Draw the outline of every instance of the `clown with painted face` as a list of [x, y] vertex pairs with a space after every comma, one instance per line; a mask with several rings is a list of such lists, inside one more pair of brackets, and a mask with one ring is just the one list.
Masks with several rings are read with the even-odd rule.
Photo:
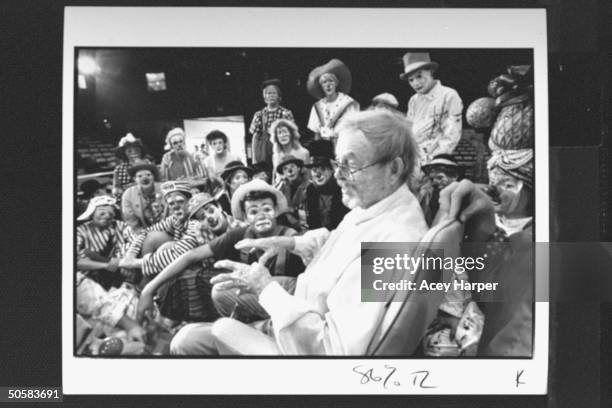
[[[277, 167], [282, 157], [290, 155], [300, 159], [306, 164], [309, 160], [310, 156], [308, 150], [303, 147], [299, 141], [300, 135], [297, 125], [291, 121], [284, 119], [279, 119], [273, 123], [270, 129], [272, 140], [273, 151], [272, 162], [274, 168]], [[274, 178], [275, 182], [278, 178]]]
[[[210, 278], [214, 273], [213, 266], [214, 260], [210, 258], [194, 264], [187, 268], [176, 278], [168, 280], [165, 284], [166, 290], [159, 291], [160, 297], [159, 308], [161, 315], [174, 320], [192, 322], [213, 320], [219, 316], [212, 304]], [[173, 248], [163, 249], [156, 251], [151, 258], [159, 272], [183, 255], [184, 251], [193, 249], [199, 246], [208, 244], [217, 237], [232, 229], [246, 226], [246, 224], [226, 214], [214, 197], [207, 193], [197, 193], [188, 202], [189, 225], [187, 231], [180, 240], [175, 243]], [[141, 305], [150, 300], [145, 298]]]
[[115, 199], [109, 196], [98, 196], [91, 200], [86, 211], [76, 219], [82, 222], [76, 229], [77, 245], [76, 249], [77, 257], [77, 279], [76, 296], [77, 302], [76, 309], [80, 315], [100, 321], [110, 328], [117, 327], [127, 330], [129, 339], [144, 342], [144, 331], [131, 316], [126, 315], [129, 309], [134, 307], [137, 296], [130, 284], [125, 284], [123, 278], [119, 272], [119, 257], [126, 243], [127, 236], [125, 223], [115, 220], [118, 209]]
[[224, 181], [226, 185], [226, 188], [230, 198], [232, 197], [237, 188], [251, 180], [253, 174], [253, 170], [249, 167], [244, 165], [240, 160], [236, 160], [231, 162], [227, 164], [225, 168], [221, 174], [221, 177]]
[[160, 221], [164, 217], [165, 201], [162, 195], [159, 172], [156, 165], [145, 162], [138, 162], [128, 170], [136, 184], [126, 189], [121, 198], [121, 206], [123, 219], [135, 232], [148, 227]]
[[278, 79], [270, 79], [262, 82], [261, 86], [262, 94], [266, 106], [254, 114], [249, 130], [249, 132], [252, 136], [252, 155], [254, 164], [262, 162], [268, 163], [272, 163], [272, 158], [273, 152], [271, 139], [273, 134], [270, 130], [271, 124], [280, 119], [284, 119], [294, 123], [294, 118], [292, 112], [279, 104], [282, 100], [281, 81]]
[[412, 129], [415, 140], [419, 148], [420, 165], [428, 164], [434, 156], [441, 154], [451, 154], [457, 145], [461, 137], [462, 127], [462, 115], [463, 103], [458, 93], [452, 88], [445, 86], [438, 80], [433, 77], [439, 65], [430, 59], [429, 53], [416, 52], [408, 52], [403, 56], [404, 72], [400, 75], [400, 79], [407, 81], [414, 92], [408, 103], [407, 120], [412, 123]]
[[321, 227], [321, 215], [318, 210], [319, 198], [317, 190], [313, 184], [303, 173], [304, 161], [291, 155], [281, 157], [275, 171], [281, 176], [279, 181], [275, 187], [284, 194], [289, 204], [290, 211], [297, 219], [299, 224], [295, 226], [301, 230], [312, 229]]
[[428, 225], [431, 225], [439, 209], [439, 195], [441, 190], [459, 178], [459, 167], [452, 155], [444, 154], [435, 155], [428, 164], [422, 166], [421, 169], [426, 178], [426, 182], [422, 185], [419, 191], [418, 198], [424, 213]]
[[210, 175], [220, 176], [229, 163], [241, 160], [238, 156], [234, 154], [230, 151], [230, 147], [229, 140], [226, 134], [219, 130], [213, 130], [206, 135], [206, 140], [209, 146], [210, 155], [204, 160], [205, 166]]
[[186, 135], [183, 129], [178, 127], [170, 130], [167, 134], [165, 142], [165, 150], [169, 151], [163, 155], [161, 162], [161, 176], [162, 180], [167, 181], [184, 179], [188, 179], [196, 177], [205, 177], [205, 171], [202, 167], [199, 161], [195, 159], [193, 155], [186, 150]]
[[141, 232], [130, 246], [125, 257], [120, 261], [120, 266], [126, 268], [141, 269], [144, 276], [150, 276], [159, 272], [167, 260], [166, 251], [170, 250], [183, 253], [192, 248], [181, 246], [178, 241], [187, 233], [189, 221], [188, 202], [191, 197], [191, 186], [189, 182], [183, 181], [170, 181], [162, 184], [160, 188], [166, 203], [167, 212], [169, 216]]
[[[304, 270], [304, 266], [300, 258], [285, 250], [264, 259], [258, 259], [264, 251], [236, 250], [235, 244], [244, 239], [278, 236], [294, 236], [296, 231], [288, 227], [277, 224], [276, 217], [287, 209], [286, 199], [280, 192], [261, 180], [253, 180], [239, 187], [232, 199], [232, 211], [236, 219], [247, 222], [247, 226], [232, 229], [208, 243], [186, 253], [171, 264], [150, 282], [146, 286], [143, 290], [138, 309], [141, 317], [152, 307], [152, 298], [162, 284], [181, 274], [189, 265], [209, 259], [229, 259], [238, 262], [262, 262], [268, 266], [277, 281], [289, 289], [294, 285], [296, 276]], [[258, 303], [256, 297], [247, 295], [238, 296], [235, 291], [213, 291], [212, 298], [220, 314], [224, 316], [236, 315], [236, 308], [241, 319], [248, 320], [265, 318], [267, 315]], [[184, 343], [181, 350], [174, 349], [175, 353], [184, 354]], [[197, 341], [197, 336], [190, 336], [188, 342]], [[195, 349], [191, 354], [202, 354]]]
[[314, 69], [310, 72], [307, 83], [307, 89], [310, 95], [317, 99], [311, 110], [307, 127], [315, 134], [315, 140], [323, 139], [331, 141], [335, 144], [338, 137], [336, 130], [336, 126], [344, 115], [349, 112], [355, 111], [359, 111], [359, 103], [347, 94], [351, 88], [352, 79], [351, 74], [347, 66], [341, 61], [337, 59], [332, 59], [329, 62]]
[[128, 172], [129, 168], [141, 162], [145, 162], [152, 163], [145, 156], [145, 149], [141, 140], [141, 139], [135, 137], [132, 133], [128, 133], [127, 135], [121, 138], [116, 149], [115, 153], [120, 162], [114, 169], [113, 182], [113, 194], [118, 200], [124, 191], [133, 181], [133, 176]]
[[490, 185], [496, 189], [495, 200], [496, 224], [509, 236], [519, 233], [531, 228], [533, 217], [533, 149], [522, 149], [520, 150], [500, 150], [494, 151], [492, 156], [488, 163]]
[[349, 210], [342, 202], [342, 195], [341, 190], [334, 176], [334, 171], [332, 167], [332, 161], [335, 157], [332, 143], [324, 140], [319, 140], [310, 144], [309, 149], [311, 156], [311, 161], [305, 165], [310, 171], [311, 180], [318, 194], [318, 205], [314, 213], [320, 214], [321, 220], [321, 226], [331, 230], [335, 229]]

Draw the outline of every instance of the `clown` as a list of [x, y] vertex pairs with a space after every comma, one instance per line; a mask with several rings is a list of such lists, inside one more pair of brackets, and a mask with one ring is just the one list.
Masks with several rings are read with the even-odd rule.
[[107, 327], [109, 333], [115, 327], [126, 330], [130, 339], [144, 342], [145, 331], [134, 321], [137, 293], [131, 284], [125, 283], [118, 271], [119, 263], [119, 257], [127, 239], [126, 226], [122, 221], [116, 221], [115, 216], [117, 208], [115, 199], [109, 196], [100, 196], [92, 198], [86, 211], [78, 217], [76, 221], [84, 221], [76, 229], [77, 243], [76, 311], [82, 316], [101, 322]]
[[430, 60], [429, 53], [413, 53], [409, 52], [403, 56], [404, 72], [400, 75], [400, 79], [407, 81], [415, 93], [410, 99], [408, 103], [407, 119], [412, 123], [412, 130], [418, 146], [421, 165], [429, 163], [433, 157], [439, 154], [451, 154], [460, 140], [462, 131], [462, 113], [463, 105], [459, 94], [452, 88], [445, 86], [433, 76], [438, 67], [437, 63]]
[[252, 136], [252, 150], [253, 164], [263, 162], [272, 163], [272, 148], [270, 127], [272, 123], [280, 119], [284, 119], [294, 123], [294, 118], [292, 112], [279, 104], [282, 100], [281, 83], [279, 79], [270, 79], [262, 82], [261, 87], [263, 98], [266, 106], [254, 114], [249, 130], [249, 132]]
[[209, 146], [209, 151], [211, 154], [204, 160], [205, 166], [210, 175], [220, 176], [229, 163], [241, 160], [238, 156], [231, 153], [230, 149], [229, 140], [226, 134], [219, 130], [213, 130], [207, 134], [206, 139]]
[[[172, 181], [161, 184], [161, 189], [170, 215], [162, 220], [146, 229], [133, 241], [124, 257], [120, 262], [120, 267], [140, 269], [145, 277], [153, 275], [161, 270], [160, 265], [167, 261], [162, 260], [167, 256], [165, 251], [170, 249], [183, 253], [191, 248], [181, 246], [179, 241], [187, 231], [189, 222], [188, 217], [188, 201], [191, 197], [191, 184], [185, 181]], [[136, 258], [141, 254], [143, 258]]]
[[159, 180], [159, 172], [156, 165], [145, 162], [138, 162], [128, 169], [130, 176], [134, 179], [136, 184], [126, 189], [121, 198], [121, 205], [123, 220], [135, 231], [148, 227], [158, 222], [162, 219], [165, 206], [161, 191]]
[[185, 148], [185, 131], [181, 128], [177, 127], [169, 131], [166, 137], [165, 144], [165, 149], [169, 151], [163, 155], [161, 162], [161, 176], [162, 180], [167, 181], [182, 179], [186, 179], [204, 176], [204, 171], [200, 164]]
[[488, 163], [490, 185], [494, 187], [496, 192], [494, 196], [496, 217], [496, 224], [509, 236], [522, 232], [530, 228], [533, 221], [533, 149], [522, 149], [518, 150], [496, 150]]
[[290, 121], [283, 119], [281, 119], [274, 122], [270, 128], [270, 132], [272, 136], [273, 156], [273, 167], [276, 168], [281, 160], [281, 157], [291, 155], [300, 159], [304, 162], [309, 162], [309, 152], [299, 143], [300, 135], [297, 125]]
[[310, 95], [318, 99], [313, 105], [311, 110], [307, 127], [315, 134], [315, 140], [323, 139], [332, 141], [335, 144], [338, 137], [336, 130], [336, 126], [342, 117], [347, 113], [353, 111], [359, 111], [359, 103], [352, 98], [347, 93], [350, 91], [352, 78], [348, 67], [341, 61], [337, 59], [332, 59], [327, 63], [312, 70], [308, 78], [307, 85], [307, 89]]
[[334, 171], [332, 166], [332, 162], [335, 158], [333, 146], [329, 141], [319, 140], [310, 144], [309, 149], [312, 156], [310, 162], [305, 165], [310, 171], [311, 180], [318, 194], [318, 206], [312, 211], [320, 215], [321, 226], [326, 228], [331, 231], [335, 229], [349, 210], [342, 202], [342, 195], [341, 190], [334, 176]]
[[276, 168], [276, 172], [280, 175], [279, 182], [274, 186], [284, 195], [288, 202], [290, 213], [297, 218], [297, 223], [288, 221], [290, 225], [295, 225], [295, 229], [304, 230], [318, 228], [321, 226], [321, 214], [317, 211], [319, 199], [317, 191], [312, 181], [307, 178], [303, 173], [304, 163], [301, 159], [289, 155], [281, 158]]
[[[160, 313], [165, 317], [178, 321], [196, 322], [213, 320], [219, 316], [212, 304], [210, 278], [214, 275], [213, 264], [213, 259], [208, 259], [190, 266], [173, 279], [169, 279], [160, 290], [156, 291], [160, 298], [159, 307]], [[183, 249], [192, 249], [209, 243], [215, 238], [233, 229], [245, 226], [245, 223], [235, 219], [224, 212], [214, 197], [206, 193], [198, 193], [191, 198], [188, 205], [189, 219], [188, 232], [174, 245]], [[152, 256], [159, 258], [157, 265], [160, 271], [181, 256], [184, 252], [168, 249]], [[139, 302], [138, 308], [140, 312], [137, 316], [142, 320], [144, 316], [144, 311], [151, 308], [153, 294], [149, 291], [145, 291]]]
[[128, 169], [141, 161], [151, 162], [144, 157], [144, 147], [141, 139], [135, 137], [132, 133], [128, 133], [125, 137], [121, 138], [115, 153], [121, 162], [114, 168], [113, 183], [113, 194], [118, 200], [123, 192], [133, 181], [133, 176], [129, 174]]

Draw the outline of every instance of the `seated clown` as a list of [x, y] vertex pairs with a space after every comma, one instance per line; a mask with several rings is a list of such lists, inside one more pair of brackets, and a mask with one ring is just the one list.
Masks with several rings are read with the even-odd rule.
[[137, 293], [133, 285], [125, 280], [119, 271], [119, 259], [126, 243], [130, 238], [130, 231], [124, 222], [115, 220], [118, 209], [115, 198], [108, 196], [98, 196], [91, 199], [86, 211], [78, 217], [77, 221], [84, 222], [77, 226], [76, 231], [77, 242], [76, 247], [77, 260], [76, 289], [76, 312], [83, 317], [103, 324], [108, 335], [116, 329], [126, 330], [129, 338], [144, 343], [144, 331], [135, 320]]
[[[139, 316], [145, 315], [152, 307], [152, 295], [166, 282], [179, 275], [192, 264], [212, 259], [231, 259], [237, 262], [260, 262], [268, 267], [277, 283], [290, 292], [295, 285], [295, 278], [305, 269], [301, 259], [284, 249], [262, 258], [263, 251], [255, 250], [239, 250], [235, 248], [236, 243], [245, 239], [254, 239], [275, 236], [289, 237], [296, 234], [295, 230], [278, 224], [275, 217], [286, 209], [287, 204], [283, 195], [268, 184], [260, 180], [254, 180], [238, 188], [232, 200], [232, 208], [236, 218], [246, 222], [248, 226], [231, 229], [207, 243], [192, 250], [177, 259], [173, 262], [145, 286], [138, 309]], [[241, 293], [234, 290], [222, 290], [218, 288], [212, 291], [212, 300], [221, 316], [230, 316], [243, 321], [261, 320], [269, 316], [251, 293]], [[194, 324], [181, 329], [183, 341], [179, 347], [174, 349], [175, 354], [201, 354], [198, 331], [208, 330], [209, 325]], [[222, 272], [218, 270], [214, 274]]]
[[[144, 286], [138, 305], [139, 311], [137, 315], [140, 321], [144, 318], [143, 311], [151, 309], [153, 305], [153, 299], [156, 295], [159, 300], [159, 310], [161, 315], [174, 321], [189, 322], [210, 321], [216, 319], [219, 315], [212, 303], [210, 279], [215, 273], [213, 259], [206, 259], [188, 266], [182, 273], [168, 280], [158, 288], [151, 284]], [[179, 247], [192, 249], [209, 243], [216, 238], [231, 230], [247, 225], [225, 213], [216, 199], [208, 193], [197, 193], [189, 200], [189, 225], [188, 232], [176, 243]], [[160, 272], [183, 254], [179, 251], [168, 250], [156, 265]]]
[[304, 161], [291, 155], [280, 157], [280, 159], [275, 171], [281, 176], [275, 186], [285, 197], [289, 206], [288, 210], [284, 216], [287, 220], [288, 224], [301, 231], [321, 227], [321, 214], [318, 210], [319, 200], [317, 190], [311, 181], [304, 172]]

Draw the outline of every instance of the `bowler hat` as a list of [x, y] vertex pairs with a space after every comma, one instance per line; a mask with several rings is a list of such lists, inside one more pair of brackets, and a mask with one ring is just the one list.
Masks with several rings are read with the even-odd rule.
[[310, 162], [305, 164], [305, 167], [309, 168], [322, 166], [327, 167], [331, 167], [331, 161], [335, 158], [333, 143], [327, 140], [318, 140], [311, 143], [308, 148], [310, 155]]
[[252, 177], [253, 173], [253, 169], [244, 165], [240, 160], [235, 160], [237, 161], [232, 161], [227, 164], [224, 168], [223, 172], [221, 174], [221, 178], [226, 181], [228, 177], [229, 177], [237, 170], [242, 170], [246, 172], [249, 177]]
[[304, 166], [304, 161], [292, 155], [287, 155], [282, 157], [281, 157], [280, 161], [276, 168], [276, 172], [280, 174], [282, 174], [282, 167], [290, 163], [294, 163], [300, 167]]

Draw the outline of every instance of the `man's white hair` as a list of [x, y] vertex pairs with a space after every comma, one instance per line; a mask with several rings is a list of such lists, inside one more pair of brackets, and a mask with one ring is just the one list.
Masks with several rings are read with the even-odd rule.
[[411, 129], [412, 125], [405, 117], [387, 110], [369, 110], [367, 111], [353, 112], [347, 113], [338, 125], [338, 133], [348, 130], [357, 130], [363, 133], [366, 138], [374, 147], [374, 157], [378, 160], [383, 161], [387, 160], [390, 161], [398, 157], [401, 158], [404, 164], [404, 168], [400, 177], [401, 181], [405, 182], [409, 180], [415, 168], [417, 161], [417, 147], [413, 137]]

